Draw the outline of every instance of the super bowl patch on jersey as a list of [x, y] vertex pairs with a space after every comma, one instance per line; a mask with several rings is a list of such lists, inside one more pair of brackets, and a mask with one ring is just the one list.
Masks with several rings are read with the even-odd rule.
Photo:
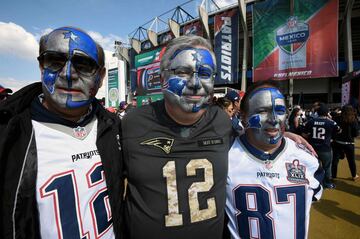
[[305, 166], [300, 164], [298, 159], [294, 159], [292, 163], [285, 163], [288, 176], [287, 175], [287, 180], [294, 183], [304, 183], [309, 184], [309, 180], [306, 177], [306, 168]]

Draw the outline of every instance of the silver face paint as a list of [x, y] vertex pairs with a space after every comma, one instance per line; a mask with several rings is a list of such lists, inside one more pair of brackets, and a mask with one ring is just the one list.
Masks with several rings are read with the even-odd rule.
[[249, 110], [247, 114], [246, 121], [248, 125], [247, 133], [252, 135], [255, 140], [259, 145], [254, 146], [265, 145], [271, 145], [276, 144], [282, 139], [285, 125], [286, 115], [286, 109], [284, 97], [276, 88], [260, 88], [262, 89], [255, 90], [249, 98], [248, 103], [248, 108]]
[[84, 33], [71, 28], [66, 28], [62, 29], [58, 29], [49, 34], [45, 44], [44, 52], [66, 55], [68, 59], [63, 67], [57, 71], [44, 67], [42, 73], [43, 91], [46, 97], [49, 98], [61, 108], [76, 108], [85, 106], [91, 103], [98, 90], [100, 81], [99, 71], [92, 75], [85, 75], [78, 72], [74, 67], [71, 60], [74, 55], [82, 57], [90, 58], [96, 62], [98, 61], [97, 56], [98, 58], [95, 42]]
[[164, 97], [166, 101], [170, 102], [171, 105], [179, 106], [184, 112], [197, 112], [201, 109], [207, 106], [213, 90], [214, 82], [213, 75], [215, 68], [215, 66], [212, 53], [206, 49], [196, 48], [187, 48], [175, 53], [173, 57], [170, 59], [170, 64], [165, 75], [165, 80], [163, 88]]

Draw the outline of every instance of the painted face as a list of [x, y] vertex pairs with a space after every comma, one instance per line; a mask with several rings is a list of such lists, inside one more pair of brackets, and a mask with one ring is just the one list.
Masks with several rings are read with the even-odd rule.
[[46, 96], [50, 98], [61, 108], [76, 108], [85, 106], [91, 103], [95, 96], [98, 90], [101, 78], [100, 77], [99, 57], [96, 43], [85, 33], [76, 29], [67, 27], [56, 29], [47, 36], [44, 52], [38, 58], [43, 70], [42, 75], [43, 91]]
[[256, 90], [249, 96], [248, 107], [249, 110], [246, 119], [248, 126], [247, 132], [253, 135], [255, 140], [261, 145], [277, 144], [283, 136], [283, 132], [285, 124], [286, 116], [286, 109], [284, 97], [277, 88], [261, 88]]
[[184, 112], [197, 112], [208, 105], [209, 99], [213, 91], [214, 81], [213, 76], [215, 68], [213, 57], [209, 50], [198, 48], [188, 48], [177, 51], [170, 59], [170, 64], [165, 75], [165, 81], [163, 87], [164, 98], [173, 105], [178, 105]]

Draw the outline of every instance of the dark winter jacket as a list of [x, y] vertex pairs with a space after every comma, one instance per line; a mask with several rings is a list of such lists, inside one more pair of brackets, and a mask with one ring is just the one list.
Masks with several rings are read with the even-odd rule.
[[[0, 238], [4, 239], [11, 238], [25, 238], [29, 239], [40, 238], [39, 218], [37, 209], [36, 196], [37, 153], [33, 127], [31, 121], [31, 112], [30, 105], [34, 98], [38, 96], [42, 92], [41, 83], [34, 83], [18, 91], [5, 101], [0, 103]], [[105, 174], [106, 180], [112, 212], [113, 225], [115, 233], [118, 239], [122, 222], [121, 215], [123, 189], [122, 166], [122, 160], [120, 142], [120, 121], [116, 116], [111, 114], [101, 107], [99, 103], [95, 100], [94, 104], [97, 110], [95, 114], [98, 120], [98, 132], [96, 144], [100, 154]]]

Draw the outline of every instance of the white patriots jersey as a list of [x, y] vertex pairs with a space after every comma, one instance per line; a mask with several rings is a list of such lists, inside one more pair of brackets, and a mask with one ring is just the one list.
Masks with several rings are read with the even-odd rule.
[[255, 156], [258, 151], [247, 143], [243, 135], [241, 138], [237, 137], [229, 152], [229, 169], [226, 190], [227, 195], [226, 208], [226, 212], [229, 218], [228, 226], [232, 238], [243, 239], [251, 238], [272, 239], [300, 239], [307, 238], [310, 213], [311, 201], [320, 199], [322, 192], [321, 179], [323, 175], [323, 171], [319, 166], [318, 160], [314, 157], [305, 149], [303, 145], [299, 145], [289, 139], [285, 138], [282, 143], [279, 149], [273, 154], [273, 158], [267, 161], [261, 160], [261, 156]]
[[113, 231], [111, 212], [104, 172], [99, 153], [96, 146], [97, 128], [97, 120], [95, 119], [85, 127], [79, 127], [74, 129], [63, 125], [32, 121], [35, 133], [37, 150], [38, 168], [36, 186], [36, 196], [39, 215], [41, 238], [56, 238], [60, 239], [77, 238], [87, 239], [94, 238], [115, 238]]

